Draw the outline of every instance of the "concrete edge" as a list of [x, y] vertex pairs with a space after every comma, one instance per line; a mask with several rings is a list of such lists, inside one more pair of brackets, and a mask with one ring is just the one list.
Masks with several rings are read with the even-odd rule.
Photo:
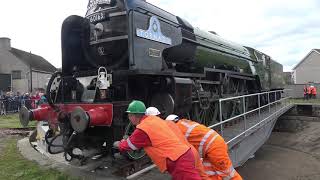
[[48, 156], [47, 157], [48, 153], [40, 152], [37, 151], [30, 145], [28, 137], [22, 139], [17, 142], [17, 147], [22, 156], [26, 158], [28, 160], [36, 162], [41, 168], [48, 169], [55, 169], [59, 171], [67, 174], [73, 177], [79, 178], [82, 179], [107, 179], [114, 180], [114, 178], [102, 177], [100, 177], [93, 173], [84, 169], [86, 167], [79, 167], [73, 166], [68, 164], [53, 160], [52, 157]]

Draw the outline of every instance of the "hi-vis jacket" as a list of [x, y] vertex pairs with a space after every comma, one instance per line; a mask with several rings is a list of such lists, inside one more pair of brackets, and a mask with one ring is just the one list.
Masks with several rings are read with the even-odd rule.
[[143, 130], [147, 134], [150, 139], [152, 146], [144, 147], [144, 149], [153, 162], [157, 165], [161, 172], [167, 171], [167, 164], [166, 162], [167, 158], [173, 161], [175, 161], [190, 149], [187, 145], [183, 144], [178, 138], [168, 127], [165, 121], [161, 119], [156, 116], [149, 116], [143, 121], [137, 125], [137, 128]]
[[176, 123], [189, 142], [191, 144], [197, 149], [201, 158], [203, 158], [203, 164], [206, 174], [213, 180], [242, 180], [241, 176], [237, 173], [233, 166], [228, 154], [228, 149], [227, 145], [222, 137], [215, 131], [203, 125], [196, 122], [185, 119], [181, 119]]

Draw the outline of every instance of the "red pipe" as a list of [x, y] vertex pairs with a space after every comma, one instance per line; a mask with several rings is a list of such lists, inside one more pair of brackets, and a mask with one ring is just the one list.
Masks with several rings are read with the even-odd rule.
[[52, 108], [51, 108], [47, 106], [48, 107], [44, 107], [36, 109], [31, 110], [33, 117], [34, 120], [40, 121], [49, 120], [49, 114], [52, 110]]
[[90, 126], [110, 126], [112, 121], [112, 119], [110, 119], [110, 114], [109, 116], [108, 110], [102, 107], [96, 107], [98, 108], [91, 109], [88, 111], [87, 112], [90, 118]]
[[[60, 106], [60, 109], [65, 112], [68, 113], [72, 112], [75, 107], [79, 106], [83, 108], [86, 111], [90, 118], [90, 122], [89, 126], [110, 126], [112, 125], [113, 113], [113, 105], [111, 104], [67, 104], [69, 105], [64, 105]], [[45, 121], [49, 121], [51, 123], [57, 123], [57, 115], [58, 115], [49, 105], [45, 104], [44, 104], [39, 107], [40, 108], [30, 110], [32, 114], [32, 116], [30, 120]]]

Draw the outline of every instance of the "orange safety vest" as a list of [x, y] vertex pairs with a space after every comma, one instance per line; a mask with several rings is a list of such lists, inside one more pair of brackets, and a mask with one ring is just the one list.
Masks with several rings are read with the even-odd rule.
[[137, 128], [145, 132], [148, 136], [151, 142], [152, 146], [144, 147], [144, 149], [148, 155], [157, 166], [161, 172], [167, 171], [167, 166], [166, 162], [168, 158], [172, 161], [176, 161], [179, 157], [187, 152], [190, 148], [186, 145], [182, 143], [179, 139], [169, 128], [165, 121], [160, 118], [156, 116], [147, 116], [141, 123], [137, 125]]
[[316, 95], [317, 94], [316, 90], [317, 92], [316, 87], [313, 87], [312, 92], [313, 95]]
[[200, 157], [200, 158], [204, 158], [206, 153], [210, 148], [210, 147], [214, 141], [218, 136], [220, 136], [217, 132], [211, 129], [207, 128], [207, 127], [196, 122], [185, 119], [181, 119], [176, 123], [181, 131], [185, 136], [190, 144], [191, 144], [198, 150]]
[[311, 94], [312, 88], [311, 87], [307, 87], [307, 93], [310, 94]]
[[[229, 178], [233, 180], [238, 180], [242, 179], [240, 175], [235, 171], [233, 167], [230, 159], [228, 155], [226, 155], [225, 160], [225, 164], [229, 164], [228, 169], [222, 171], [218, 171], [212, 164], [212, 162], [207, 161], [207, 153], [212, 153], [211, 149], [212, 151], [217, 146], [225, 146], [222, 149], [227, 152], [228, 150], [222, 137], [218, 133], [211, 129], [203, 125], [196, 122], [184, 119], [181, 119], [176, 123], [191, 145], [192, 144], [198, 151], [200, 156], [204, 159], [203, 163], [205, 171], [209, 178], [213, 180], [220, 180]], [[234, 175], [239, 175], [239, 178]], [[215, 142], [218, 140], [217, 144]], [[223, 144], [219, 143], [223, 142]]]
[[193, 155], [194, 153], [195, 163], [195, 167], [198, 171], [200, 175], [202, 180], [208, 180], [209, 178], [205, 172], [204, 169], [201, 158], [200, 157], [197, 150], [196, 150], [194, 146], [189, 143], [185, 137], [181, 132], [179, 128], [174, 122], [170, 121], [166, 121], [166, 122], [169, 127], [175, 134], [179, 139], [179, 140], [185, 144], [189, 147], [191, 148]]

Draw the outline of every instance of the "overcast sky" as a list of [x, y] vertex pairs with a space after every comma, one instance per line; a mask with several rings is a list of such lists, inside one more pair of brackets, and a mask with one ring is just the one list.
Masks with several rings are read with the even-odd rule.
[[[253, 47], [269, 55], [274, 59], [283, 64], [285, 70], [290, 70], [296, 64], [314, 48], [320, 48], [320, 0], [244, 0], [236, 1], [232, 0], [199, 0], [195, 1], [187, 0], [147, 0], [147, 1], [187, 20], [194, 26], [206, 30], [212, 30], [218, 33], [223, 38], [248, 46]], [[61, 67], [61, 57], [60, 36], [61, 26], [64, 19], [70, 15], [79, 15], [84, 16], [88, 0], [33, 0], [29, 1], [23, 0], [2, 0], [0, 14], [0, 37], [9, 37], [13, 47], [40, 55], [57, 67]]]

